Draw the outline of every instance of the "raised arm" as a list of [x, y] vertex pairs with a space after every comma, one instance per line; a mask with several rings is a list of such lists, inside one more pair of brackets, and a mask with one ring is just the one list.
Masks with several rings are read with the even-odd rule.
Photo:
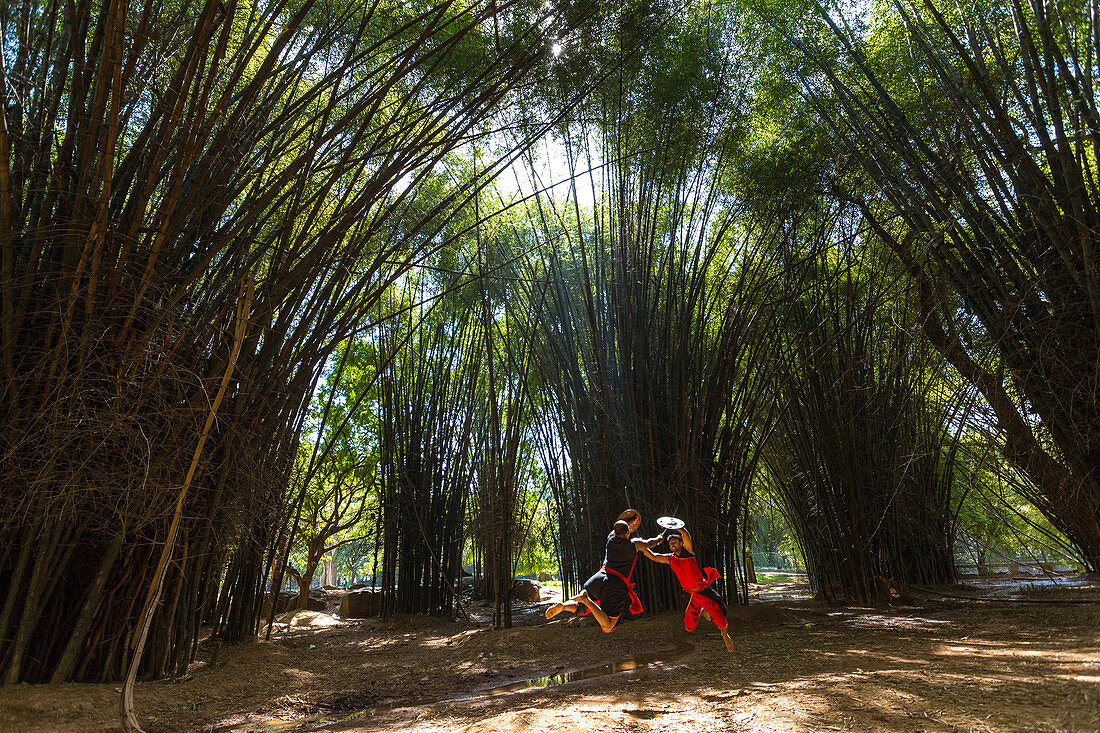
[[655, 546], [660, 543], [664, 538], [660, 535], [659, 535], [649, 539], [639, 538], [632, 538], [631, 541], [633, 544], [636, 551], [642, 551]]
[[694, 554], [693, 549], [691, 536], [686, 527], [678, 529], [682, 536], [682, 541], [685, 549], [690, 553]]
[[647, 547], [642, 547], [640, 550], [646, 557], [658, 563], [669, 564], [668, 555], [654, 553]]

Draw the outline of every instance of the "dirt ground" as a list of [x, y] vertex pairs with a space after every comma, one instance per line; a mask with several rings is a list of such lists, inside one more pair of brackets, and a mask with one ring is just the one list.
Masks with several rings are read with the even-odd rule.
[[[418, 617], [348, 621], [326, 613], [303, 613], [275, 631], [270, 642], [256, 641], [216, 650], [207, 644], [185, 678], [138, 684], [136, 712], [149, 733], [184, 731], [426, 731], [474, 733], [575, 730], [638, 733], [672, 728], [681, 731], [1100, 731], [1100, 586], [1092, 582], [1078, 587], [1000, 592], [993, 586], [939, 589], [953, 595], [1005, 596], [991, 603], [932, 596], [887, 609], [838, 608], [807, 601], [770, 601], [732, 609], [730, 629], [737, 651], [727, 653], [713, 625], [705, 622], [694, 635], [685, 634], [678, 614], [646, 615], [604, 636], [592, 621], [563, 614], [548, 624], [536, 606], [517, 608], [517, 627], [493, 632], [481, 621], [461, 623]], [[0, 731], [79, 733], [115, 730], [119, 684], [0, 686]], [[587, 668], [651, 651], [666, 661], [640, 669], [504, 694], [457, 697], [509, 682]]]

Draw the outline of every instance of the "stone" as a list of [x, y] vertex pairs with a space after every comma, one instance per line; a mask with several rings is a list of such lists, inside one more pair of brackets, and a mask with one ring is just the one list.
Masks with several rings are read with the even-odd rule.
[[[279, 592], [275, 610], [278, 613], [282, 613], [292, 608], [296, 605], [298, 594], [295, 592], [284, 590]], [[270, 614], [273, 595], [270, 591], [265, 594], [262, 610], [262, 616], [265, 620]]]
[[365, 618], [378, 616], [381, 612], [381, 593], [372, 589], [364, 588], [349, 592], [342, 599], [339, 612], [344, 618]]
[[541, 585], [536, 581], [528, 579], [516, 579], [513, 584], [512, 594], [514, 600], [531, 603], [536, 603], [540, 601], [541, 593]]

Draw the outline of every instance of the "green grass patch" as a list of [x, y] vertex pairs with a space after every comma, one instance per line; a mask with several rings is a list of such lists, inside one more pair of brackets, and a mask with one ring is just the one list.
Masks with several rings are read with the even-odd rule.
[[783, 583], [792, 582], [799, 579], [797, 576], [785, 575], [776, 575], [757, 572], [756, 577], [758, 583], [762, 584]]

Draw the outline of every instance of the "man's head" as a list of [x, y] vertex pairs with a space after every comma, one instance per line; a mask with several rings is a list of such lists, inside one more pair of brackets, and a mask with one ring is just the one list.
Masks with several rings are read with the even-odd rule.
[[639, 511], [635, 509], [628, 509], [621, 513], [618, 518], [619, 521], [623, 521], [628, 524], [630, 532], [636, 532], [641, 522], [641, 515]]
[[631, 530], [629, 525], [626, 521], [620, 520], [614, 524], [614, 533], [617, 538], [628, 538]]
[[674, 531], [666, 533], [666, 540], [672, 553], [678, 553], [683, 547], [682, 537], [681, 533]]

